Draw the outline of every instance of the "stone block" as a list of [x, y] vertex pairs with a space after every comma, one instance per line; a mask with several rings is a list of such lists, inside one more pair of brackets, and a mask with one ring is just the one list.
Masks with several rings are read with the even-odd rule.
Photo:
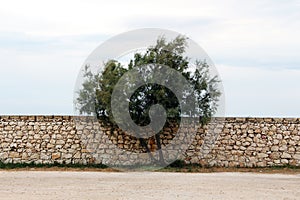
[[52, 157], [51, 155], [52, 160], [56, 160], [60, 158], [61, 156], [62, 155], [58, 152], [56, 153], [52, 153]]

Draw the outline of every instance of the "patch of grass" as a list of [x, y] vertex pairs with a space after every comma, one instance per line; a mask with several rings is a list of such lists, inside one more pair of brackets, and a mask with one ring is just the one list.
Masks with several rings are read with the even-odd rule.
[[300, 166], [286, 165], [277, 166], [261, 167], [239, 167], [241, 166], [233, 167], [217, 167], [203, 166], [199, 164], [186, 164], [184, 161], [180, 160], [176, 160], [176, 161], [164, 168], [158, 170], [156, 171], [163, 172], [185, 172], [200, 173], [221, 172], [244, 172], [265, 173], [300, 173]]
[[175, 168], [182, 168], [186, 166], [187, 164], [182, 160], [177, 160], [175, 161], [166, 167]]
[[280, 166], [260, 167], [216, 167], [202, 166], [199, 164], [187, 164], [181, 160], [176, 160], [176, 161], [164, 168], [158, 169], [154, 166], [143, 166], [131, 168], [130, 167], [126, 168], [122, 167], [118, 171], [118, 167], [114, 168], [111, 168], [105, 165], [101, 164], [62, 164], [58, 163], [48, 164], [37, 164], [32, 162], [30, 163], [4, 163], [0, 161], [0, 169], [8, 170], [12, 169], [12, 170], [16, 169], [25, 170], [57, 170], [70, 171], [74, 170], [87, 171], [108, 171], [112, 172], [123, 171], [123, 170], [128, 171], [145, 171], [168, 172], [195, 173], [200, 173], [223, 172], [241, 172], [264, 173], [272, 173], [295, 174], [300, 174], [300, 166], [284, 165]]
[[104, 169], [108, 168], [108, 166], [101, 164], [62, 164], [55, 162], [52, 164], [43, 164], [31, 162], [29, 163], [4, 163], [0, 161], [0, 169], [13, 169], [32, 168], [55, 168], [53, 167], [60, 168], [71, 168], [82, 169], [89, 168], [100, 169]]
[[156, 171], [163, 172], [198, 172], [202, 171], [202, 169], [206, 168], [198, 164], [187, 164], [182, 160], [177, 160], [172, 163], [164, 168], [158, 170]]

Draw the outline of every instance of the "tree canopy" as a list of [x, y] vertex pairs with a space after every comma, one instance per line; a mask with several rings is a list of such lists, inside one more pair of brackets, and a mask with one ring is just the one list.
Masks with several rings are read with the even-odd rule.
[[[85, 67], [85, 81], [82, 86], [82, 88], [78, 93], [78, 97], [76, 101], [80, 114], [93, 114], [100, 118], [108, 119], [112, 123], [114, 122], [111, 110], [111, 96], [115, 86], [120, 78], [127, 72], [136, 67], [148, 64], [158, 64], [165, 65], [181, 73], [193, 86], [195, 100], [197, 104], [195, 114], [199, 115], [202, 124], [206, 124], [216, 111], [218, 99], [221, 94], [217, 86], [219, 81], [218, 77], [211, 77], [209, 73], [209, 66], [205, 60], [199, 60], [194, 63], [189, 62], [190, 58], [184, 56], [187, 45], [186, 38], [182, 36], [178, 36], [168, 43], [164, 37], [158, 38], [156, 44], [150, 47], [143, 53], [135, 53], [128, 66], [124, 66], [119, 62], [115, 60], [110, 60], [106, 63], [102, 74], [92, 74], [88, 66]], [[178, 101], [172, 91], [165, 87], [157, 84], [146, 84], [138, 89], [130, 98], [130, 114], [132, 118], [137, 124], [142, 125], [149, 123], [149, 116], [148, 114], [150, 106], [158, 103], [164, 106], [167, 111], [168, 118], [177, 119], [182, 115]], [[194, 71], [190, 71], [193, 67]]]

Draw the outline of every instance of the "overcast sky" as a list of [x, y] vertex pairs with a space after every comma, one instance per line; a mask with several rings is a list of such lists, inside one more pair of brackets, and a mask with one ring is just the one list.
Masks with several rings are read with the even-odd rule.
[[13, 0], [7, 1], [1, 0], [0, 13], [0, 86], [1, 90], [0, 99], [0, 115], [17, 114], [54, 114], [73, 115], [73, 95], [76, 78], [81, 66], [89, 54], [104, 41], [117, 34], [139, 28], [158, 28], [169, 29], [186, 35], [199, 44], [213, 60], [223, 82], [226, 99], [226, 116], [267, 117], [300, 117], [300, 38], [300, 1], [294, 0], [253, 0], [245, 1], [241, 0], [181, 1], [172, 0], [158, 1], [129, 1], [104, 1], [94, 0], [78, 1], [74, 0], [70, 1], [55, 0], [43, 1], [34, 0], [18, 1]]

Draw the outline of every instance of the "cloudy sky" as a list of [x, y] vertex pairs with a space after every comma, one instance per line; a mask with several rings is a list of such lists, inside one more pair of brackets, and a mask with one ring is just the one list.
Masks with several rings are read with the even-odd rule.
[[8, 1], [0, 0], [1, 4], [0, 11], [0, 86], [1, 90], [0, 99], [0, 115], [17, 114], [58, 114], [69, 115], [73, 114], [73, 92], [77, 75], [81, 66], [89, 54], [99, 45], [106, 40], [117, 34], [139, 28], [160, 28], [173, 30], [186, 35], [198, 43], [208, 54], [214, 62], [223, 82], [226, 98], [226, 116], [267, 117], [300, 117], [300, 38], [300, 0], [257, 0], [245, 1], [241, 0], [181, 1], [172, 0], [158, 1], [118, 1], [112, 0], [108, 1], [90, 0], [82, 1], [76, 0], [68, 1], [59, 0], [44, 1], [32, 0], [20, 1], [12, 0]]

